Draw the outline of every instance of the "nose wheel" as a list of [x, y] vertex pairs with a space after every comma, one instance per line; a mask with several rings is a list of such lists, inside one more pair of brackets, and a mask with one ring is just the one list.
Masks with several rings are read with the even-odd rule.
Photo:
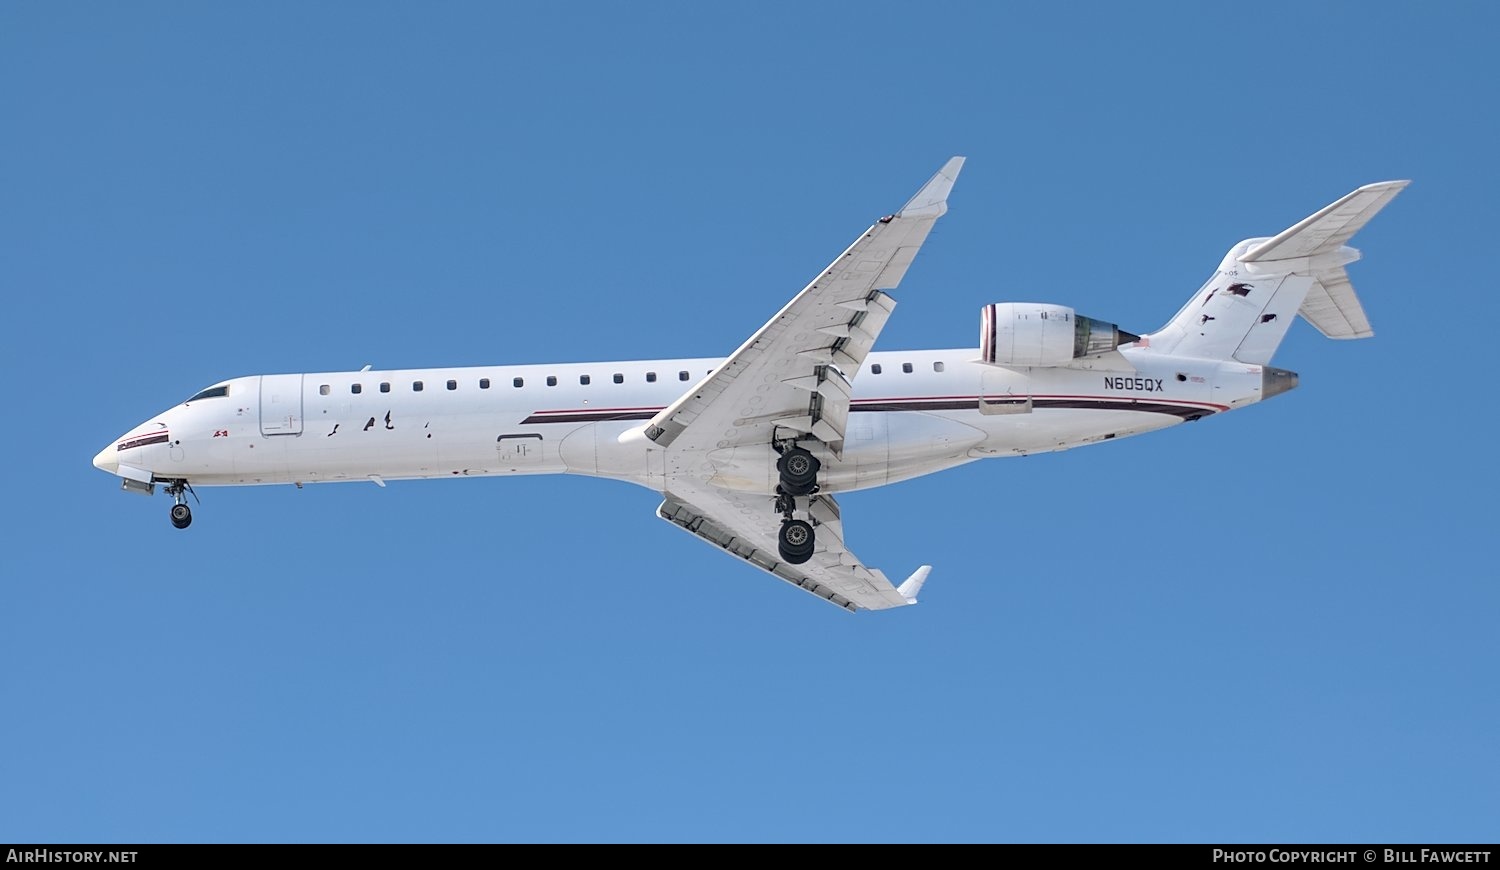
[[177, 480], [165, 488], [165, 492], [174, 499], [174, 503], [169, 512], [170, 521], [176, 529], [185, 529], [192, 523], [192, 515], [191, 510], [186, 501], [186, 493], [192, 493], [196, 501], [196, 494], [186, 480]]

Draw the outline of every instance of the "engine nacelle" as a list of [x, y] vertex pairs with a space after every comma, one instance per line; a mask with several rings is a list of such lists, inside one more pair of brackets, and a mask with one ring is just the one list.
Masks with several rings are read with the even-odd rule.
[[984, 363], [1011, 366], [1062, 366], [1074, 359], [1105, 353], [1116, 349], [1119, 345], [1139, 340], [1139, 336], [1120, 330], [1116, 325], [1078, 315], [1070, 307], [1039, 303], [997, 303], [982, 308], [980, 347]]

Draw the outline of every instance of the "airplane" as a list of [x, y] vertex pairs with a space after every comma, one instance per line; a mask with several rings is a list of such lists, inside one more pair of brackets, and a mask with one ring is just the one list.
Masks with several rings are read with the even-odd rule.
[[98, 452], [93, 465], [121, 478], [123, 490], [150, 495], [159, 484], [172, 499], [170, 522], [183, 530], [193, 521], [186, 497], [195, 487], [395, 480], [562, 473], [626, 480], [662, 494], [657, 516], [763, 571], [848, 611], [881, 610], [914, 604], [932, 566], [922, 565], [897, 585], [847, 547], [844, 513], [835, 495], [894, 483], [983, 459], [1065, 450], [1149, 432], [1255, 404], [1297, 387], [1298, 374], [1268, 364], [1298, 314], [1331, 339], [1361, 339], [1374, 334], [1345, 269], [1361, 255], [1345, 243], [1410, 182], [1386, 181], [1359, 188], [1275, 236], [1248, 239], [1233, 246], [1208, 280], [1160, 330], [1139, 335], [1059, 304], [1006, 302], [982, 307], [978, 348], [876, 352], [873, 347], [895, 306], [895, 291], [946, 205], [965, 158], [953, 156], [900, 210], [879, 219], [727, 357], [399, 370], [252, 375], [218, 382], [130, 430]]

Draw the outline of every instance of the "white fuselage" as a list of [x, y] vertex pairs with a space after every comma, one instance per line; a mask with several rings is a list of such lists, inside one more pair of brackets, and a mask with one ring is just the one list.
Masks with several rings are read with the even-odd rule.
[[847, 545], [844, 512], [833, 494], [880, 486], [990, 457], [1057, 451], [1151, 431], [1263, 400], [1297, 386], [1297, 374], [1267, 365], [1294, 318], [1304, 317], [1331, 338], [1362, 338], [1372, 334], [1344, 267], [1360, 256], [1344, 243], [1406, 183], [1368, 184], [1274, 237], [1249, 239], [1231, 248], [1213, 275], [1161, 330], [1142, 336], [1055, 303], [1003, 302], [982, 307], [978, 349], [873, 352], [896, 303], [892, 295], [939, 217], [965, 159], [953, 156], [900, 210], [880, 218], [726, 358], [246, 376], [214, 385], [131, 430], [94, 457], [96, 467], [120, 476], [124, 490], [149, 494], [161, 483], [173, 501], [169, 520], [180, 530], [193, 522], [186, 496], [195, 486], [413, 479], [564, 473], [623, 480], [661, 492], [657, 516], [767, 573], [846, 610], [882, 610], [915, 604], [932, 566], [922, 565], [899, 583], [857, 558]]
[[[640, 435], [648, 420], [704, 378], [721, 359], [694, 359], [249, 376], [228, 381], [226, 394], [179, 404], [136, 427], [100, 453], [94, 464], [128, 479], [210, 486], [562, 473], [609, 477], [668, 492], [675, 477], [686, 474], [728, 489], [774, 493], [777, 479], [772, 445], [735, 446], [733, 429], [726, 431], [723, 449], [687, 454], [658, 446]], [[1129, 347], [1123, 355], [1136, 370], [1070, 367], [1007, 368], [979, 363], [974, 349], [874, 352], [857, 374], [842, 455], [819, 445], [821, 491], [849, 491], [887, 484], [984, 458], [1054, 451], [1145, 432], [1259, 401], [1263, 396], [1262, 367], [1230, 361], [1187, 359]]]

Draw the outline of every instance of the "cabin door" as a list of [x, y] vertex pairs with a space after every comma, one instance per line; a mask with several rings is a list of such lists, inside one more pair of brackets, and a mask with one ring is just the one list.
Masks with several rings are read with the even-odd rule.
[[303, 374], [286, 375], [266, 375], [261, 377], [260, 413], [261, 431], [264, 436], [301, 434], [303, 423], [303, 399], [302, 388]]

